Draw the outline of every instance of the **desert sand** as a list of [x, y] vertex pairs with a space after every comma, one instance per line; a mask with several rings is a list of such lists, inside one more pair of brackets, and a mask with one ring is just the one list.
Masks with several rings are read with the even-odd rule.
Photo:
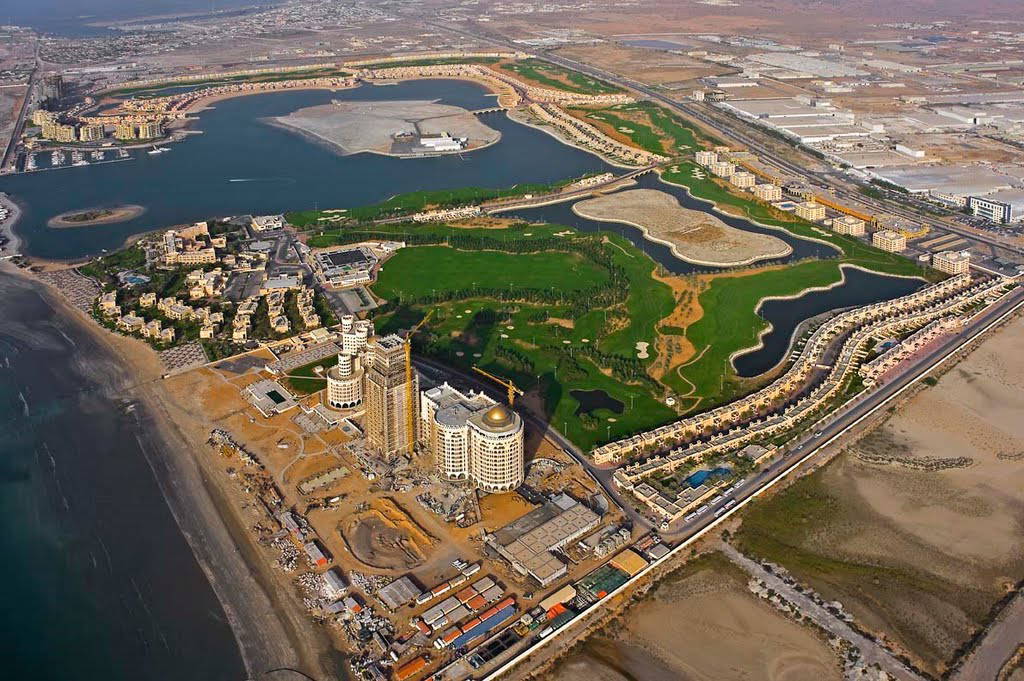
[[[956, 659], [956, 651], [986, 623], [990, 610], [1024, 574], [1024, 529], [1021, 522], [1024, 496], [1024, 364], [1019, 361], [1019, 348], [1024, 339], [1024, 320], [1017, 319], [991, 337], [934, 385], [922, 390], [825, 468], [797, 484], [779, 498], [792, 513], [812, 507], [815, 520], [788, 537], [780, 561], [827, 598], [841, 600], [863, 626], [891, 640], [925, 670], [939, 676]], [[818, 500], [809, 507], [801, 499], [804, 494]], [[926, 461], [934, 470], [919, 468]]]
[[592, 639], [553, 670], [549, 678], [564, 681], [720, 681], [762, 679], [766, 681], [825, 681], [841, 679], [837, 656], [813, 630], [793, 622], [748, 592], [744, 575], [715, 554], [668, 578], [614, 625]]
[[735, 266], [788, 255], [793, 249], [782, 240], [772, 236], [743, 231], [729, 226], [711, 214], [685, 208], [671, 194], [651, 189], [633, 189], [576, 202], [571, 209], [580, 216], [594, 220], [630, 224], [641, 229], [647, 239], [669, 245], [676, 256], [689, 262], [717, 266]]

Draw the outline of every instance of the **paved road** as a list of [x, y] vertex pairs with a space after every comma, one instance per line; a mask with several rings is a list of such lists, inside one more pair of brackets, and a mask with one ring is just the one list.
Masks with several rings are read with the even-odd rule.
[[861, 651], [863, 660], [867, 666], [876, 664], [882, 669], [901, 681], [924, 681], [922, 677], [910, 669], [881, 646], [856, 631], [846, 622], [785, 582], [778, 576], [768, 571], [758, 563], [748, 558], [729, 544], [722, 544], [721, 549], [726, 556], [747, 573], [760, 580], [792, 604], [804, 615], [808, 617], [824, 630], [851, 643]]
[[960, 668], [951, 678], [955, 681], [994, 681], [1002, 667], [1024, 641], [1024, 594], [1020, 593], [1005, 607], [996, 622], [992, 625], [982, 641]]
[[7, 168], [10, 161], [13, 165], [12, 154], [15, 148], [24, 128], [24, 123], [28, 108], [31, 104], [34, 86], [37, 78], [40, 66], [39, 51], [39, 45], [38, 40], [35, 47], [34, 62], [34, 66], [27, 82], [26, 92], [21, 106], [17, 115], [18, 116], [12, 129], [11, 135], [5, 148], [3, 156], [0, 160], [0, 168]]

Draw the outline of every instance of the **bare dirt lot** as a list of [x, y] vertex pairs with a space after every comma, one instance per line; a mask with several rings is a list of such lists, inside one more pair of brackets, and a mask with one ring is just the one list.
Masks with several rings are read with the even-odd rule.
[[746, 576], [717, 553], [693, 561], [666, 580], [620, 620], [582, 646], [554, 669], [548, 678], [563, 681], [715, 681], [762, 679], [772, 681], [828, 681], [841, 678], [836, 654], [813, 630], [791, 621], [746, 590]]
[[1024, 335], [1024, 321], [1018, 320], [994, 336], [939, 381], [910, 400], [887, 421], [823, 469], [797, 482], [784, 492], [758, 504], [745, 518], [737, 539], [743, 551], [781, 563], [828, 598], [842, 600], [862, 625], [899, 645], [925, 670], [940, 675], [957, 656], [957, 650], [986, 623], [991, 609], [1024, 574], [1022, 514], [1024, 506], [1024, 365], [1016, 358]]
[[732, 69], [682, 55], [647, 49], [603, 44], [599, 46], [575, 46], [558, 49], [557, 53], [566, 57], [602, 67], [615, 73], [653, 85], [672, 83], [676, 84], [695, 80], [702, 77], [729, 73]]
[[577, 214], [594, 220], [627, 223], [641, 228], [649, 239], [668, 244], [677, 256], [690, 262], [723, 266], [739, 265], [788, 254], [792, 250], [785, 242], [775, 237], [739, 230], [706, 213], [685, 208], [670, 194], [650, 189], [634, 189], [589, 199], [574, 204], [572, 208]]

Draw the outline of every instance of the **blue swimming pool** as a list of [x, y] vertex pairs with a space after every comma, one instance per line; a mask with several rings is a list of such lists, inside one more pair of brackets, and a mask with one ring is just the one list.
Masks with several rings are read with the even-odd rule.
[[684, 482], [692, 488], [696, 488], [705, 482], [709, 478], [713, 476], [723, 476], [731, 473], [730, 468], [720, 467], [719, 468], [697, 471], [686, 478]]

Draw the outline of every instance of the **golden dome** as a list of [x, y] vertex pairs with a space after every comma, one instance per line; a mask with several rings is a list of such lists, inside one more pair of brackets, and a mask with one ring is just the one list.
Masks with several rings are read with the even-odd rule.
[[512, 418], [511, 412], [504, 405], [498, 404], [489, 409], [484, 416], [484, 420], [488, 425], [495, 426], [502, 426], [511, 422]]

